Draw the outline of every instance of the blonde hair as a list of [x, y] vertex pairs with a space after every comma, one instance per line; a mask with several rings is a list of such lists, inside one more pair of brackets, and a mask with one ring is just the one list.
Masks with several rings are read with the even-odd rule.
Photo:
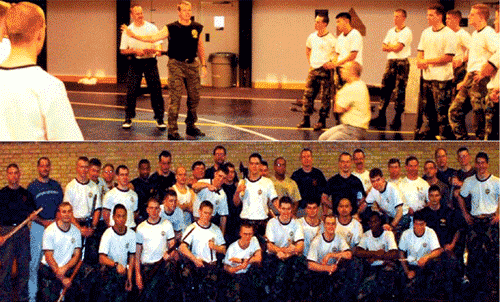
[[192, 6], [191, 2], [187, 1], [181, 1], [177, 6], [178, 11], [182, 10], [181, 9], [181, 6], [184, 5], [186, 5], [192, 7]]
[[486, 20], [490, 19], [489, 18], [490, 13], [489, 8], [486, 4], [476, 4], [472, 6], [472, 9], [474, 9], [478, 10], [479, 15], [480, 15]]
[[25, 44], [31, 42], [40, 29], [43, 29], [45, 25], [45, 16], [43, 10], [36, 4], [25, 2], [20, 2], [20, 3], [12, 6], [8, 11], [6, 17], [6, 28], [9, 39], [13, 45]]

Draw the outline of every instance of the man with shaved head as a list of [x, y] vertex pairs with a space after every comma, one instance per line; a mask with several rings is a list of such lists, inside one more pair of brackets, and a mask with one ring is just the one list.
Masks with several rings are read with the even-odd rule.
[[41, 51], [44, 45], [46, 25], [44, 13], [40, 7], [34, 4], [26, 2], [22, 2], [12, 6], [7, 12], [5, 19], [6, 29], [11, 45], [11, 51], [9, 56], [0, 66], [0, 141], [23, 141], [56, 140], [72, 141], [83, 140], [82, 132], [76, 122], [64, 85], [61, 81], [50, 75], [36, 65], [37, 56]]
[[8, 38], [6, 36], [5, 21], [5, 17], [7, 12], [11, 5], [10, 4], [3, 1], [0, 1], [0, 39], [2, 39], [0, 42], [0, 64], [9, 56], [10, 50], [10, 42]]

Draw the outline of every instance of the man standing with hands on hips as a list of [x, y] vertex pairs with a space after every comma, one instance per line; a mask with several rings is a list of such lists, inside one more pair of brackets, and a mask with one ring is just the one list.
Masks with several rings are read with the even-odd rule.
[[[183, 140], [178, 131], [177, 119], [178, 117], [183, 84], [185, 83], [188, 96], [187, 101], [186, 134], [192, 137], [202, 137], [206, 135], [199, 129], [195, 125], [197, 118], [197, 114], [196, 110], [200, 99], [199, 92], [201, 86], [199, 68], [200, 62], [202, 66], [202, 77], [206, 76], [206, 70], [205, 51], [203, 42], [200, 35], [204, 26], [191, 20], [192, 12], [192, 6], [190, 2], [186, 1], [181, 1], [177, 8], [178, 10], [179, 20], [169, 24], [156, 34], [140, 36], [135, 34], [125, 26], [122, 26], [122, 30], [129, 36], [140, 41], [153, 43], [168, 38], [169, 43], [168, 50], [169, 61], [168, 63], [169, 79], [170, 99], [168, 113], [168, 140]], [[198, 56], [199, 61], [195, 60]]]

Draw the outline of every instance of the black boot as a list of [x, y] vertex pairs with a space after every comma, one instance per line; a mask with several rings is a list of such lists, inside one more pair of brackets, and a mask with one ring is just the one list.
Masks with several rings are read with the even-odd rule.
[[401, 113], [396, 113], [396, 114], [391, 124], [390, 125], [391, 130], [399, 130], [401, 129], [401, 125], [402, 115]]
[[314, 125], [313, 130], [315, 131], [319, 131], [325, 128], [326, 128], [326, 117], [322, 116], [324, 117], [320, 117], [317, 123]]
[[385, 129], [386, 123], [386, 118], [385, 111], [381, 111], [383, 110], [379, 111], [379, 115], [375, 118], [370, 121], [370, 126], [372, 126], [376, 128], [377, 129]]
[[297, 125], [297, 128], [310, 128], [310, 116], [303, 116], [303, 120]]

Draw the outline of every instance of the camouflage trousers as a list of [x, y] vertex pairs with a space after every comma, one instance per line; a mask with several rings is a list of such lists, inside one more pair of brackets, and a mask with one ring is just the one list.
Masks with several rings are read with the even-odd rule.
[[306, 259], [303, 255], [297, 256], [292, 256], [285, 260], [280, 260], [275, 254], [266, 254], [264, 260], [264, 266], [266, 278], [266, 282], [270, 295], [271, 301], [287, 301], [291, 299], [297, 301], [302, 301], [308, 291], [308, 284], [304, 277], [307, 269]]
[[396, 113], [401, 114], [404, 112], [406, 93], [406, 88], [408, 80], [410, 65], [408, 59], [392, 59], [387, 61], [385, 72], [382, 81], [380, 111], [385, 113], [387, 107], [393, 97], [395, 100], [395, 107]]
[[306, 82], [306, 87], [304, 91], [303, 100], [304, 98], [303, 107], [303, 112], [304, 116], [309, 116], [313, 114], [314, 101], [320, 92], [321, 105], [322, 103], [319, 113], [320, 117], [326, 118], [328, 115], [331, 107], [332, 91], [332, 76], [331, 78], [332, 71], [326, 69], [322, 67], [308, 71], [308, 76]]
[[366, 262], [365, 261], [363, 269], [363, 278], [360, 286], [358, 290], [357, 300], [375, 301], [380, 299], [382, 297], [391, 297], [392, 295], [397, 296], [397, 291], [396, 282], [398, 271], [395, 262], [388, 262], [383, 265], [373, 266]]
[[220, 280], [220, 270], [216, 264], [211, 265], [205, 263], [204, 267], [196, 267], [193, 262], [184, 258], [181, 270], [181, 280], [182, 280], [185, 297], [185, 301], [189, 302], [194, 301], [198, 302], [201, 301], [216, 301], [219, 294]]
[[463, 140], [468, 139], [468, 135], [465, 123], [465, 117], [469, 110], [468, 109], [472, 107], [474, 123], [474, 131], [477, 138], [484, 139], [485, 133], [485, 123], [486, 101], [487, 90], [486, 86], [490, 78], [485, 78], [476, 84], [473, 79], [475, 72], [472, 73], [468, 73], [466, 77], [469, 78], [458, 92], [449, 109], [449, 121], [456, 139]]
[[264, 276], [262, 268], [260, 265], [252, 264], [246, 273], [236, 274], [232, 274], [226, 273], [224, 277], [225, 281], [224, 283], [226, 288], [226, 301], [258, 301], [263, 299], [264, 293]]
[[467, 72], [466, 67], [467, 64], [465, 63], [464, 62], [461, 66], [454, 68], [453, 74], [454, 74], [453, 84], [452, 93], [452, 100], [454, 100], [456, 96], [457, 92], [457, 90], [456, 88], [457, 84], [463, 81], [465, 77]]
[[484, 219], [474, 218], [474, 223], [469, 229], [466, 240], [467, 248], [469, 253], [467, 265], [467, 274], [470, 280], [472, 288], [476, 290], [490, 290], [496, 287], [498, 290], [499, 276], [499, 227], [498, 223], [492, 225], [489, 218]]
[[485, 140], [499, 140], [499, 104], [498, 99], [494, 100], [492, 97], [492, 93], [493, 89], [489, 89], [486, 99], [485, 118]]
[[197, 120], [197, 108], [200, 100], [200, 96], [199, 92], [201, 88], [199, 69], [199, 63], [196, 61], [189, 63], [178, 61], [174, 59], [169, 59], [168, 63], [169, 79], [168, 77], [170, 98], [168, 108], [168, 133], [174, 133], [178, 131], [177, 121], [179, 113], [182, 92], [185, 85], [187, 93], [187, 115], [185, 122], [187, 127], [194, 126]]
[[164, 261], [163, 259], [153, 264], [141, 264], [141, 273], [144, 287], [139, 296], [139, 301], [146, 302], [175, 301], [182, 301], [182, 295], [179, 289], [177, 274], [176, 263], [172, 261]]
[[[100, 274], [93, 268], [84, 263], [80, 268], [65, 296], [65, 301], [79, 302], [94, 301], [97, 293], [96, 288], [98, 285]], [[37, 302], [52, 302], [57, 301], [62, 290], [63, 286], [61, 282], [49, 266], [41, 264], [38, 273], [38, 285]], [[73, 268], [66, 273], [67, 278], [72, 275]]]
[[451, 95], [452, 81], [431, 81], [423, 80], [421, 93], [422, 97], [421, 109], [422, 123], [416, 131], [416, 138], [427, 138], [434, 137], [436, 134], [446, 138], [450, 138], [452, 135], [448, 119], [448, 113], [451, 101]]
[[122, 275], [117, 272], [115, 268], [108, 267], [103, 265], [100, 270], [101, 276], [100, 284], [101, 284], [99, 295], [98, 302], [126, 302], [128, 297], [128, 293], [125, 289], [127, 279], [127, 275]]
[[404, 273], [401, 274], [403, 277], [401, 290], [403, 295], [402, 300], [406, 300], [423, 299], [435, 296], [438, 291], [438, 287], [435, 285], [439, 284], [444, 269], [441, 261], [437, 258], [431, 260], [422, 268], [415, 265], [409, 265], [409, 270], [415, 271], [416, 275], [413, 279], [408, 279]]

